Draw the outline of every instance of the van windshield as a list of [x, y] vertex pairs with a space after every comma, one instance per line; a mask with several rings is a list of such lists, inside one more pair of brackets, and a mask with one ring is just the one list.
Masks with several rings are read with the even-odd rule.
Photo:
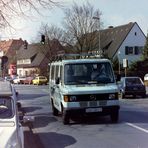
[[105, 62], [103, 63], [90, 63], [72, 64], [66, 64], [64, 68], [64, 82], [66, 85], [70, 85], [87, 84], [101, 84], [114, 83], [114, 77], [112, 69], [110, 63]]
[[0, 119], [11, 118], [13, 114], [12, 106], [13, 102], [12, 104], [12, 99], [9, 97], [0, 97]]

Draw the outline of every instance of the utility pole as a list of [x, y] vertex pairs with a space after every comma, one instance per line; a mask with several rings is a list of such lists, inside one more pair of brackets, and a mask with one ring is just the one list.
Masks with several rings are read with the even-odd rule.
[[99, 45], [98, 50], [99, 48], [98, 52], [101, 58], [102, 56], [101, 46], [101, 42], [100, 29], [100, 17], [95, 16], [92, 18], [98, 21], [99, 34], [98, 35]]

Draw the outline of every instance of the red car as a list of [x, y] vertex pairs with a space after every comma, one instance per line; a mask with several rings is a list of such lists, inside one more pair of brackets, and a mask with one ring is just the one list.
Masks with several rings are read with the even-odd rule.
[[34, 77], [26, 77], [26, 79], [22, 80], [22, 84], [32, 84], [32, 79], [33, 81]]

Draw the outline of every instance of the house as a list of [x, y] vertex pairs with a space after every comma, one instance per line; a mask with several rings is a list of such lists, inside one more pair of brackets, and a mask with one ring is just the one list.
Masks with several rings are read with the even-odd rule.
[[0, 41], [0, 58], [4, 56], [7, 56], [8, 58], [8, 62], [6, 63], [4, 71], [5, 75], [12, 74], [16, 74], [16, 68], [15, 70], [16, 60], [16, 54], [19, 49], [24, 43], [24, 42], [21, 38], [19, 39], [14, 39], [4, 40]]
[[42, 44], [38, 43], [32, 44], [28, 44], [27, 48], [23, 48], [25, 47], [23, 45], [17, 53], [17, 74], [20, 76], [26, 76], [43, 75], [47, 75], [48, 71], [48, 63], [52, 60], [51, 58], [56, 55], [60, 52], [63, 51], [63, 47], [62, 46], [59, 42], [58, 40], [54, 39], [48, 44]]
[[123, 59], [127, 59], [129, 65], [134, 62], [140, 60], [146, 40], [146, 36], [145, 35], [139, 26], [136, 22], [130, 22], [130, 23], [123, 25], [115, 27], [111, 26], [108, 28], [100, 31], [100, 44], [101, 48], [106, 55], [110, 58], [113, 58], [117, 57], [120, 63], [123, 64]]

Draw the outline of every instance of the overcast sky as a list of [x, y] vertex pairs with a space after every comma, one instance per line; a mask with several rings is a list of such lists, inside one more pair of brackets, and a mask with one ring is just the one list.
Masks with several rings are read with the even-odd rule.
[[[94, 8], [98, 9], [102, 12], [102, 16], [101, 19], [104, 24], [105, 29], [109, 26], [116, 26], [126, 24], [130, 22], [137, 22], [140, 27], [145, 34], [146, 36], [148, 29], [148, 1], [146, 0], [140, 0], [142, 1], [136, 0], [87, 0], [90, 3], [94, 6]], [[2, 36], [1, 40], [6, 39], [10, 39], [14, 38], [17, 39], [22, 38], [23, 40], [27, 40], [28, 42], [35, 41], [37, 37], [39, 29], [42, 23], [54, 24], [59, 26], [60, 28], [64, 16], [63, 12], [64, 11], [59, 8], [55, 7], [53, 10], [47, 11], [42, 10], [43, 15], [44, 13], [44, 18], [43, 16], [35, 15], [33, 18], [24, 20], [24, 19], [16, 19], [12, 22], [16, 29], [16, 31], [5, 30], [1, 36]], [[58, 0], [64, 2], [63, 5], [66, 9], [66, 7], [70, 7], [73, 3], [74, 2], [81, 5], [81, 4], [86, 2], [86, 0], [62, 0]]]

